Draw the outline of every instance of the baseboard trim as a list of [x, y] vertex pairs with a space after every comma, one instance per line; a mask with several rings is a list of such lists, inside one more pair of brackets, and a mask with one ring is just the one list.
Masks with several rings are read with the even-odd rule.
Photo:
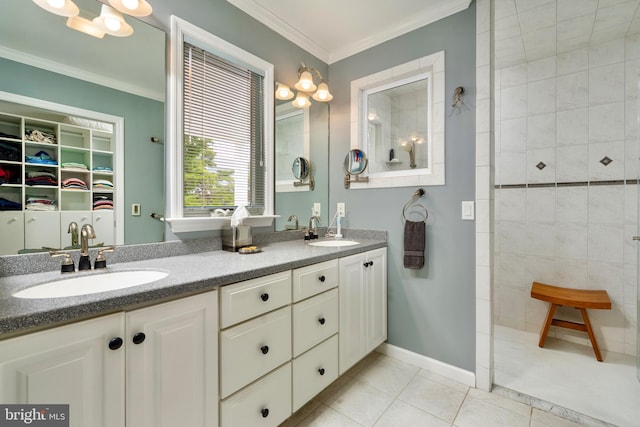
[[380, 353], [398, 359], [447, 378], [471, 387], [475, 387], [476, 383], [474, 373], [442, 362], [414, 352], [387, 343], [383, 343], [374, 350]]

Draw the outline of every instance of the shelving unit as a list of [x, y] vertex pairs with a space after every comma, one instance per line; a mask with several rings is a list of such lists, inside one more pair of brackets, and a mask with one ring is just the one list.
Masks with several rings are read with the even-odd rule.
[[[0, 231], [11, 236], [18, 235], [17, 229], [24, 225], [24, 240], [0, 248], [0, 254], [16, 253], [15, 248], [38, 249], [43, 246], [59, 248], [66, 247], [68, 219], [76, 219], [82, 222], [92, 223], [96, 220], [101, 222], [103, 235], [98, 237], [99, 242], [114, 244], [114, 218], [113, 209], [93, 210], [95, 198], [108, 199], [114, 204], [114, 188], [114, 138], [110, 132], [53, 121], [0, 112]], [[50, 206], [30, 204], [34, 198], [49, 200]], [[93, 188], [96, 180], [107, 180], [110, 185]]]

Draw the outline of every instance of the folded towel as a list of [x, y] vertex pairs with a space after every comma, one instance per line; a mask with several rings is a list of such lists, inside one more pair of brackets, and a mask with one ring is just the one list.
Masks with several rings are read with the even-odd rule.
[[424, 221], [417, 222], [409, 221], [405, 221], [404, 234], [404, 267], [411, 269], [421, 269], [424, 265], [425, 236], [426, 224]]

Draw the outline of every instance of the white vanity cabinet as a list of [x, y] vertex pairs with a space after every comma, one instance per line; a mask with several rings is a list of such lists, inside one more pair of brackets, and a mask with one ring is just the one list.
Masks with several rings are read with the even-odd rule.
[[113, 427], [136, 426], [171, 427], [179, 425], [203, 427], [216, 427], [218, 420], [217, 406], [210, 403], [217, 401], [217, 290], [125, 313], [118, 313], [5, 340], [0, 342], [0, 403], [70, 404], [70, 426], [75, 427]]
[[387, 339], [387, 271], [386, 248], [382, 248], [346, 257], [340, 259], [340, 283], [339, 287], [340, 309], [340, 332], [339, 337], [340, 359], [340, 374], [344, 373], [356, 363]]
[[124, 426], [125, 414], [125, 349], [123, 345], [124, 315], [120, 313], [80, 322], [6, 340], [0, 341], [0, 402], [7, 404], [70, 404], [70, 427], [111, 427]]
[[60, 212], [32, 211], [24, 211], [24, 238], [25, 248], [32, 249], [53, 248], [61, 248], [60, 231]]

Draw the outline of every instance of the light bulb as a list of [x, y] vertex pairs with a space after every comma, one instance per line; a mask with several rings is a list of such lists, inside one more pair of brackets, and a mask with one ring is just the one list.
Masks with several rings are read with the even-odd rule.
[[315, 90], [317, 88], [313, 82], [312, 76], [309, 71], [303, 71], [300, 75], [299, 81], [295, 85], [296, 89], [306, 92], [310, 92]]
[[66, 0], [47, 0], [47, 3], [52, 7], [58, 9], [60, 9], [64, 7], [65, 3]]
[[112, 17], [108, 16], [104, 18], [104, 23], [105, 27], [111, 31], [116, 32], [120, 30], [121, 26], [121, 22], [119, 19]]
[[122, 0], [122, 2], [123, 6], [130, 10], [135, 10], [139, 5], [139, 1], [137, 0]]

